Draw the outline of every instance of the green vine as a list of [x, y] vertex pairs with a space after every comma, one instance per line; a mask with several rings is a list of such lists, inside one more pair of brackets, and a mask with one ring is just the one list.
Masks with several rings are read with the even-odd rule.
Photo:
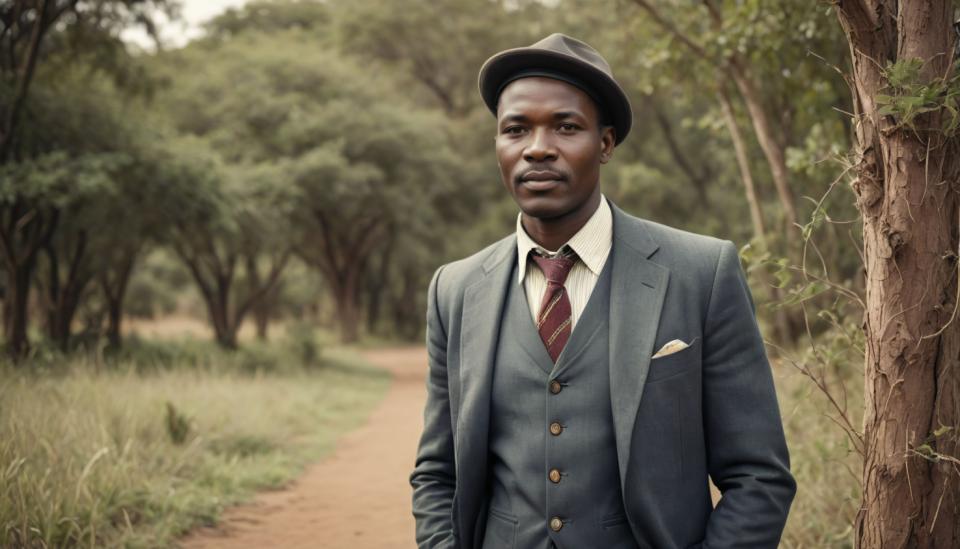
[[877, 111], [878, 115], [894, 117], [896, 124], [895, 128], [907, 128], [916, 132], [915, 122], [918, 116], [928, 113], [944, 110], [948, 115], [944, 117], [941, 129], [945, 136], [950, 137], [954, 136], [960, 126], [960, 109], [957, 104], [960, 93], [960, 78], [956, 64], [952, 64], [946, 76], [928, 81], [920, 74], [925, 61], [917, 58], [888, 63], [882, 72], [889, 85], [884, 88], [887, 94], [877, 94], [876, 99], [879, 107]]

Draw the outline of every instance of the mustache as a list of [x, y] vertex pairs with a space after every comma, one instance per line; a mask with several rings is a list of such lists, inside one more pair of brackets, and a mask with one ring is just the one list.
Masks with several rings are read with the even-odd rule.
[[567, 180], [569, 175], [566, 171], [557, 168], [550, 165], [540, 164], [533, 164], [528, 166], [517, 174], [514, 178], [515, 183], [520, 183], [526, 179], [529, 174], [539, 172], [549, 172], [556, 175], [558, 180]]

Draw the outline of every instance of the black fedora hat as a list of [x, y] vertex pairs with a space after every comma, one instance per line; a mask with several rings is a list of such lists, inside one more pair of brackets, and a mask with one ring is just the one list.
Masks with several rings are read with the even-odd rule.
[[623, 141], [629, 132], [632, 124], [632, 111], [627, 95], [614, 78], [608, 63], [596, 50], [584, 42], [560, 33], [554, 33], [530, 46], [510, 49], [495, 54], [484, 63], [479, 74], [479, 89], [484, 102], [492, 113], [496, 114], [498, 98], [504, 87], [515, 79], [528, 76], [545, 76], [565, 81], [582, 89], [598, 103], [598, 107], [604, 111], [616, 132], [616, 145]]

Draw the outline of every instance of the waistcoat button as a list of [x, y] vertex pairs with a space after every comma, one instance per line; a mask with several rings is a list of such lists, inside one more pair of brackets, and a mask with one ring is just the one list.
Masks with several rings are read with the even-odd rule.
[[549, 525], [551, 529], [556, 532], [561, 530], [563, 526], [563, 521], [558, 517], [553, 517], [550, 521]]
[[552, 394], [557, 394], [561, 392], [562, 388], [562, 386], [560, 382], [556, 380], [552, 380], [549, 385], [549, 389]]
[[557, 436], [561, 434], [563, 430], [562, 425], [558, 422], [554, 422], [549, 425], [549, 430], [552, 435]]
[[556, 484], [561, 481], [561, 474], [559, 470], [554, 468], [550, 470], [548, 474], [550, 481]]

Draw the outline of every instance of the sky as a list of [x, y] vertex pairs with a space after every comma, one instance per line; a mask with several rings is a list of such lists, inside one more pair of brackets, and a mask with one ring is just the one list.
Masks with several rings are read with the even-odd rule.
[[[246, 3], [246, 0], [181, 0], [182, 10], [182, 21], [173, 23], [163, 18], [158, 18], [158, 27], [165, 47], [173, 48], [182, 46], [192, 39], [202, 34], [202, 24], [231, 7], [239, 7]], [[127, 41], [138, 45], [148, 50], [154, 49], [152, 41], [140, 28], [125, 30], [121, 36]]]

